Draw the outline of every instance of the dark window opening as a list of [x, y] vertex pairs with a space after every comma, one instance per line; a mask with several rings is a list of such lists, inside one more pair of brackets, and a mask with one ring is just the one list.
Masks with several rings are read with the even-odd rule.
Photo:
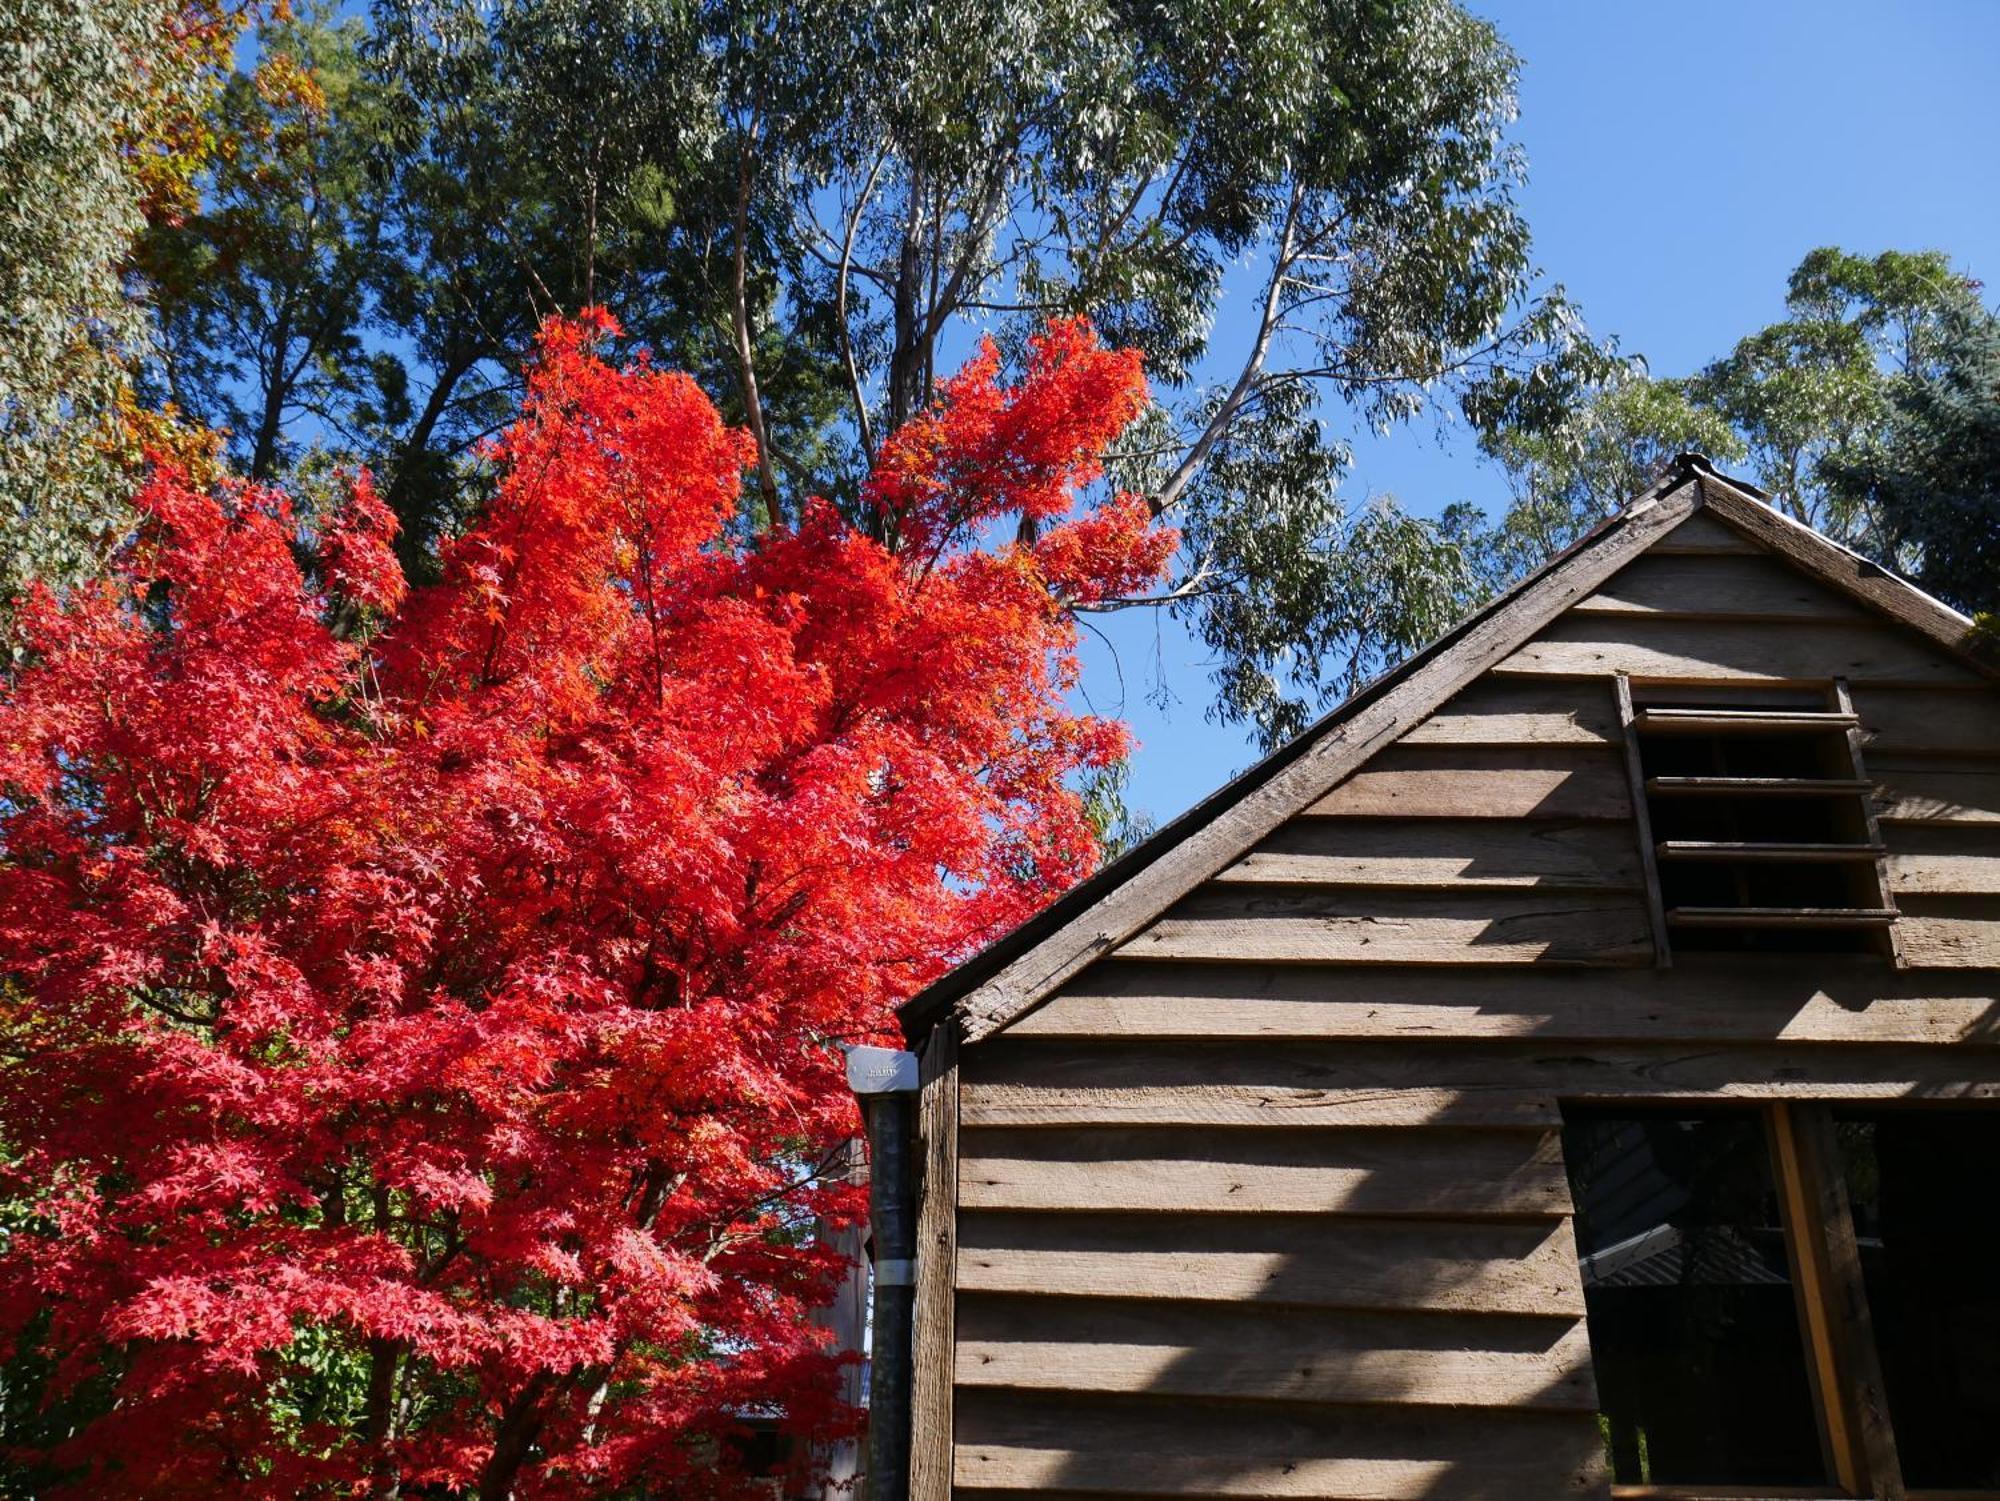
[[[1913, 1497], [2000, 1497], [2000, 1280], [1993, 1276], [1993, 1250], [2000, 1241], [2000, 1197], [1990, 1180], [2000, 1169], [2000, 1110], [1792, 1102], [1740, 1110], [1565, 1104], [1563, 1139], [1602, 1430], [1617, 1495], [1744, 1496], [1763, 1486], [1789, 1494], [1879, 1495], [1893, 1482]], [[1884, 1407], [1887, 1423], [1875, 1438], [1863, 1433]]]
[[1996, 1255], [2000, 1249], [2000, 1113], [1908, 1110], [1836, 1114], [1835, 1125], [1872, 1323], [1905, 1483], [1914, 1488], [2000, 1488], [2000, 1280], [1996, 1280]]
[[1664, 1114], [1606, 1113], [1565, 1108], [1564, 1151], [1576, 1212], [1575, 1226], [1604, 1434], [1615, 1481], [1632, 1484], [1823, 1484], [1828, 1482], [1766, 1131], [1756, 1113]]
[[1885, 932], [1895, 916], [1883, 893], [1878, 864], [1880, 851], [1868, 801], [1870, 789], [1856, 751], [1853, 714], [1840, 693], [1821, 694], [1815, 708], [1795, 690], [1766, 698], [1718, 691], [1700, 701], [1683, 692], [1660, 699], [1636, 689], [1631, 728], [1645, 796], [1661, 903], [1673, 950], [1886, 951]]

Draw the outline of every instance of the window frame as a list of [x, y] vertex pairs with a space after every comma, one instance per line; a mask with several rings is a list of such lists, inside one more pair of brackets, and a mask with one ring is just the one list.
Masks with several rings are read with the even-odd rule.
[[[2000, 1501], [2000, 1489], [1908, 1489], [1904, 1484], [1847, 1192], [1834, 1134], [1835, 1108], [1860, 1105], [1925, 1110], [1933, 1101], [1786, 1099], [1758, 1102], [1700, 1097], [1566, 1096], [1560, 1104], [1601, 1112], [1755, 1114], [1763, 1124], [1781, 1215], [1812, 1399], [1831, 1486], [1777, 1487], [1763, 1485], [1610, 1483], [1613, 1501], [1902, 1501]], [[1934, 1106], [1961, 1111], [1999, 1107], [1952, 1099]]]

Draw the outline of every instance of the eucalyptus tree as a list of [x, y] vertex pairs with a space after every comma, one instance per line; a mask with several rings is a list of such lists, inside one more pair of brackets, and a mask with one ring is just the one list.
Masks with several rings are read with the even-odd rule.
[[1852, 506], [1876, 516], [1883, 535], [1922, 586], [1962, 610], [2000, 617], [2000, 318], [1980, 307], [1961, 307], [1925, 329], [1930, 346], [1889, 393], [1887, 414], [1876, 437], [1828, 462], [1828, 485]]
[[150, 236], [145, 263], [164, 334], [158, 390], [230, 432], [238, 464], [259, 479], [329, 461], [370, 463], [403, 528], [398, 549], [412, 574], [428, 571], [437, 539], [469, 517], [481, 497], [477, 449], [519, 395], [520, 361], [543, 317], [609, 301], [679, 362], [707, 345], [675, 334], [722, 311], [682, 246], [688, 183], [710, 169], [718, 132], [693, 9], [674, 0], [512, 0], [499, 6], [444, 0], [378, 4], [366, 19], [329, 4], [265, 19], [251, 65], [230, 84], [217, 123], [242, 144], [204, 174], [199, 212]]
[[1939, 252], [1885, 252], [1872, 258], [1825, 246], [1809, 253], [1790, 276], [1784, 319], [1747, 336], [1695, 379], [1694, 397], [1727, 419], [1746, 441], [1752, 474], [1781, 510], [1839, 540], [1866, 546], [1882, 542], [1880, 520], [1861, 493], [1829, 483], [1830, 468], [1877, 439], [1889, 417], [1897, 385], [1933, 368], [1967, 314], [1978, 307], [1977, 288]]
[[[859, 484], [884, 434], [909, 419], [984, 334], [1012, 353], [1047, 318], [1081, 313], [1146, 356], [1156, 406], [1111, 466], [1187, 539], [1169, 587], [1125, 607], [1171, 607], [1218, 653], [1222, 714], [1282, 735], [1306, 708], [1416, 640], [1463, 602], [1464, 539], [1454, 529], [1344, 503], [1348, 433], [1428, 418], [1535, 431], [1613, 367], [1534, 265], [1515, 194], [1524, 164], [1510, 140], [1517, 61], [1492, 27], [1444, 0], [796, 0], [376, 0], [338, 159], [367, 164], [353, 180], [354, 277], [316, 267], [307, 278], [361, 289], [364, 356], [339, 401], [309, 383], [280, 393], [244, 340], [271, 317], [209, 318], [207, 360], [247, 385], [240, 411], [283, 413], [275, 443], [245, 440], [252, 458], [330, 444], [372, 461], [403, 524], [405, 565], [421, 572], [436, 538], [480, 501], [477, 441], [506, 403], [530, 329], [546, 314], [601, 302], [660, 359], [690, 369], [759, 440], [743, 527], [783, 524], [818, 490], [870, 527]], [[266, 205], [275, 244], [298, 245], [311, 185], [287, 180]], [[1394, 546], [1395, 589], [1386, 612], [1361, 549]], [[270, 300], [259, 288], [230, 286], [217, 296]], [[332, 152], [343, 108], [325, 115]]]
[[1488, 434], [1482, 446], [1507, 478], [1512, 501], [1501, 519], [1480, 542], [1480, 568], [1491, 588], [1503, 587], [1541, 564], [1637, 496], [1682, 452], [1699, 452], [1725, 467], [1742, 463], [1749, 449], [1725, 415], [1696, 400], [1690, 381], [1652, 378], [1635, 367], [1620, 372], [1573, 406], [1559, 421], [1530, 430], [1500, 429]]
[[205, 137], [189, 125], [214, 78], [214, 46], [232, 33], [230, 18], [199, 0], [12, 0], [0, 10], [0, 213], [0, 604], [32, 578], [61, 583], [90, 571], [121, 521], [133, 481], [131, 367], [148, 349], [150, 323], [126, 282], [134, 241], [153, 212], [173, 212]]
[[847, 10], [847, 23], [790, 38], [850, 71], [851, 105], [769, 178], [791, 180], [801, 275], [791, 294], [794, 338], [825, 337], [847, 389], [856, 467], [884, 431], [910, 416], [972, 331], [992, 330], [1006, 343], [1043, 318], [1085, 312], [1115, 341], [1144, 351], [1158, 407], [1121, 457], [1117, 475], [1181, 525], [1187, 542], [1172, 587], [1145, 602], [1175, 608], [1218, 654], [1221, 716], [1252, 721], [1268, 740], [1295, 729], [1306, 710], [1427, 635], [1465, 602], [1463, 524], [1431, 525], [1378, 506], [1353, 517], [1339, 494], [1349, 458], [1342, 431], [1438, 416], [1526, 431], [1553, 420], [1614, 362], [1590, 343], [1559, 288], [1542, 288], [1514, 196], [1523, 163], [1506, 136], [1515, 106], [1516, 59], [1491, 26], [1446, 0], [1044, 0], [941, 7], [898, 0]]
[[219, 102], [217, 127], [233, 144], [208, 171], [197, 211], [151, 229], [140, 255], [161, 330], [154, 379], [160, 394], [196, 419], [226, 432], [237, 468], [253, 479], [269, 482], [291, 467], [310, 444], [352, 450], [354, 408], [369, 390], [368, 291], [382, 254], [383, 200], [374, 183], [386, 101], [361, 57], [367, 29], [358, 18], [339, 18], [330, 3], [271, 18], [259, 32], [259, 62], [230, 78]]
[[379, 347], [387, 354], [375, 398], [358, 413], [387, 480], [384, 494], [403, 522], [405, 565], [420, 571], [437, 536], [462, 520], [479, 496], [466, 461], [505, 413], [518, 389], [519, 361], [542, 318], [603, 302], [634, 319], [664, 302], [678, 315], [705, 316], [699, 281], [672, 276], [685, 180], [706, 167], [716, 133], [691, 8], [677, 0], [385, 0], [375, 6], [368, 57], [390, 100], [381, 170], [390, 252], [381, 259], [375, 287]]
[[[1995, 317], [1980, 302], [1979, 285], [1938, 252], [1884, 252], [1871, 257], [1825, 246], [1808, 252], [1788, 280], [1785, 318], [1743, 337], [1728, 353], [1688, 379], [1651, 379], [1636, 368], [1619, 370], [1557, 420], [1523, 429], [1505, 423], [1487, 432], [1483, 445], [1507, 475], [1514, 495], [1509, 509], [1480, 545], [1487, 585], [1502, 586], [1563, 547], [1642, 488], [1677, 451], [1698, 450], [1725, 464], [1744, 466], [1774, 506], [1803, 524], [1942, 584], [1960, 600], [1990, 598], [1943, 559], [1963, 556], [1956, 543], [1982, 536], [1980, 491], [1946, 476], [1949, 443], [1978, 454], [1984, 400], [1992, 397], [1985, 361]], [[1939, 521], [1958, 505], [1944, 496], [1964, 492], [1968, 529], [1956, 537]]]

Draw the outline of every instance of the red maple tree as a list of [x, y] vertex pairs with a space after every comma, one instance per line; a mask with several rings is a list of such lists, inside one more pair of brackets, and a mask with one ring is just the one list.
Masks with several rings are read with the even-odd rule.
[[892, 1004], [1088, 870], [1097, 854], [1071, 775], [1122, 753], [1122, 730], [1064, 706], [1075, 671], [1070, 603], [1156, 577], [1174, 542], [1130, 497], [1083, 503], [1104, 449], [1145, 400], [1138, 362], [1067, 322], [1037, 338], [1014, 385], [989, 347], [884, 449], [864, 498], [880, 521], [864, 535], [816, 502], [796, 529], [741, 533], [738, 482], [750, 450], [686, 377], [602, 354], [612, 324], [595, 314], [546, 328], [519, 418], [490, 449], [496, 489], [481, 523], [444, 550], [441, 583], [403, 595], [385, 511], [362, 479], [338, 513], [309, 528], [280, 492], [157, 472], [111, 579], [25, 608], [26, 661], [0, 697], [0, 1347], [35, 1374], [41, 1436], [13, 1454], [55, 1495], [290, 1497], [317, 1494], [744, 1494], [726, 1437], [749, 1409], [779, 1409], [804, 1433], [835, 1432], [834, 1359], [807, 1319], [838, 1269], [809, 1227], [856, 1216], [857, 1196], [814, 1171], [857, 1127], [836, 1044], [883, 1036]]

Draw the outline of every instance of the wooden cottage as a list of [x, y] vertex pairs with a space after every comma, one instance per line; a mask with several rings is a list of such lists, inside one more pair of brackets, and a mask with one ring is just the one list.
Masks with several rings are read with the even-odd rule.
[[1657, 486], [1526, 583], [904, 1008], [903, 1025], [922, 1061], [911, 1494], [917, 1497], [1315, 1497], [1370, 1501], [1524, 1501], [1560, 1497], [2000, 1497], [2000, 694], [1965, 619], [1686, 457]]

